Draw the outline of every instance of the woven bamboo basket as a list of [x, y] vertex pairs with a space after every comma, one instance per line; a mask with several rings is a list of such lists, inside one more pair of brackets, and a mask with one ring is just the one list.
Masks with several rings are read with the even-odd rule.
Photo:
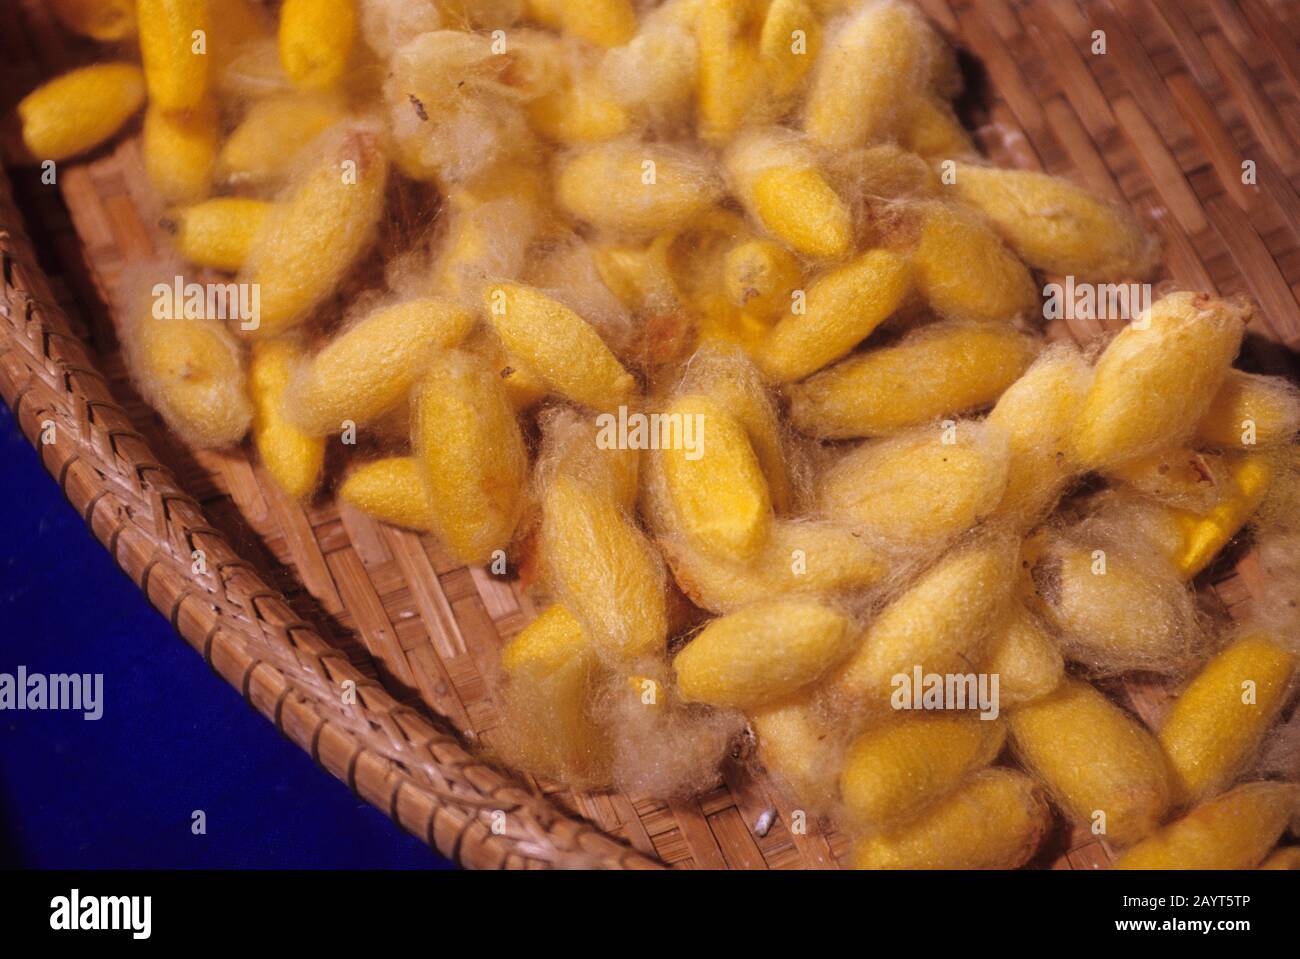
[[[304, 507], [281, 494], [246, 447], [220, 453], [183, 448], [136, 394], [125, 371], [108, 304], [124, 264], [165, 246], [134, 133], [84, 160], [60, 165], [57, 189], [41, 184], [39, 171], [10, 164], [0, 181], [0, 391], [53, 477], [116, 562], [209, 665], [319, 764], [410, 832], [464, 865], [477, 868], [763, 868], [834, 868], [847, 843], [818, 823], [792, 834], [788, 791], [738, 758], [724, 766], [717, 787], [685, 802], [613, 793], [577, 793], [514, 775], [480, 758], [498, 720], [488, 676], [500, 649], [535, 613], [519, 585], [453, 563], [430, 538], [385, 526], [322, 495]], [[1164, 241], [1164, 279], [1177, 287], [1251, 296], [1262, 308], [1241, 362], [1254, 370], [1295, 375], [1300, 315], [1300, 2], [1285, 0], [921, 0], [921, 7], [962, 49], [973, 82], [962, 105], [986, 152], [1001, 164], [1065, 174], [1138, 210]], [[57, 28], [40, 0], [0, 3], [0, 107], [5, 112], [39, 80], [92, 57], [92, 48]], [[1197, 584], [1232, 615], [1240, 616], [1265, 585], [1251, 553], [1238, 550]], [[1033, 865], [1092, 869], [1110, 863], [1112, 850], [1095, 836], [1064, 833], [1052, 836]], [[1153, 726], [1170, 694], [1159, 684], [1129, 680], [1118, 692]], [[1056, 322], [1048, 334], [1086, 341], [1106, 332], [1095, 322]], [[207, 570], [192, 573], [194, 550], [203, 550]], [[1104, 31], [1105, 54], [1093, 54], [1094, 31]], [[340, 694], [348, 680], [355, 684], [355, 705]], [[1246, 163], [1254, 164], [1255, 183], [1242, 182]]]

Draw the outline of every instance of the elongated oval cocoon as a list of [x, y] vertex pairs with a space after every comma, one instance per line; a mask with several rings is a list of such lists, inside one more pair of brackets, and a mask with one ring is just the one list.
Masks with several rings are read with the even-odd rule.
[[931, 425], [885, 440], [866, 443], [843, 456], [824, 474], [819, 483], [818, 507], [827, 517], [852, 524], [893, 543], [915, 545], [940, 542], [957, 535], [994, 510], [1004, 494], [1007, 476], [1007, 447], [1004, 435], [980, 423], [963, 421], [951, 433]]
[[342, 500], [385, 523], [419, 531], [431, 531], [435, 529], [433, 510], [423, 481], [420, 463], [414, 456], [382, 458], [365, 464], [351, 471], [339, 487], [338, 494]]
[[713, 205], [721, 194], [718, 182], [707, 163], [687, 150], [632, 141], [618, 141], [579, 149], [562, 161], [556, 174], [555, 193], [559, 205], [569, 214], [594, 226], [633, 236], [645, 236], [680, 228]]
[[61, 23], [69, 30], [102, 42], [112, 42], [126, 39], [134, 33], [136, 28], [136, 17], [135, 0], [51, 0], [50, 5], [52, 11]]
[[974, 774], [966, 783], [923, 815], [893, 831], [861, 837], [853, 846], [851, 863], [856, 869], [1013, 869], [1027, 862], [1033, 855], [1051, 823], [1050, 811], [1031, 778], [1007, 769], [987, 769]]
[[1199, 443], [1228, 450], [1275, 446], [1292, 440], [1300, 429], [1300, 389], [1282, 377], [1267, 377], [1234, 369], [1229, 371], [1205, 414], [1196, 427], [1195, 438]]
[[1249, 869], [1259, 865], [1280, 837], [1300, 798], [1300, 787], [1288, 783], [1256, 782], [1242, 785], [1199, 806], [1126, 852], [1115, 864], [1115, 868], [1129, 870], [1185, 869], [1214, 870]]
[[818, 278], [807, 291], [803, 312], [786, 314], [765, 338], [755, 358], [766, 374], [775, 381], [785, 383], [801, 379], [847, 354], [900, 306], [911, 287], [911, 271], [907, 260], [892, 251], [882, 249], [872, 251]]
[[150, 102], [159, 109], [167, 111], [182, 111], [195, 108], [202, 102], [208, 90], [209, 79], [208, 36], [211, 27], [208, 0], [138, 0], [137, 11], [140, 48]]
[[606, 779], [610, 757], [609, 737], [592, 714], [592, 696], [600, 671], [600, 663], [578, 620], [561, 605], [555, 604], [547, 608], [504, 648], [501, 661], [507, 679], [502, 695], [506, 721], [504, 751], [513, 764], [538, 776], [562, 778], [565, 782], [592, 783]]
[[218, 158], [218, 175], [232, 183], [258, 185], [277, 183], [288, 175], [298, 154], [319, 135], [345, 118], [346, 114], [343, 99], [332, 94], [288, 92], [271, 94], [254, 101], [222, 146]]
[[1099, 359], [1075, 427], [1074, 450], [1081, 465], [1093, 469], [1116, 465], [1185, 440], [1204, 416], [1241, 345], [1250, 308], [1199, 294], [1175, 293], [1162, 298], [1116, 336]]
[[754, 605], [710, 622], [672, 661], [683, 699], [748, 710], [770, 705], [790, 696], [822, 677], [849, 653], [857, 636], [847, 618], [818, 602], [798, 600], [776, 600]]
[[1209, 661], [1174, 702], [1158, 735], [1168, 757], [1182, 801], [1194, 804], [1216, 794], [1231, 784], [1254, 758], [1265, 735], [1285, 703], [1297, 665], [1297, 657], [1268, 633], [1258, 632], [1242, 636]]
[[142, 150], [146, 171], [154, 188], [166, 203], [192, 203], [202, 200], [211, 192], [212, 177], [219, 141], [219, 119], [215, 104], [206, 100], [189, 110], [181, 112], [165, 112], [152, 105], [146, 111], [143, 129]]
[[1033, 525], [1054, 506], [1075, 470], [1071, 432], [1091, 380], [1092, 372], [1074, 344], [1060, 344], [1046, 350], [1028, 371], [1004, 391], [986, 421], [1007, 434], [1009, 446], [1008, 478], [1006, 491], [997, 510], [998, 514], [1013, 517], [1025, 528]]
[[305, 90], [327, 90], [338, 85], [347, 68], [357, 30], [355, 0], [285, 0], [281, 9], [278, 40], [281, 65], [295, 86]]
[[240, 279], [257, 284], [260, 290], [260, 335], [273, 335], [304, 321], [315, 307], [335, 289], [354, 260], [370, 246], [383, 206], [388, 164], [375, 134], [351, 129], [322, 149], [321, 159], [293, 184], [273, 217], [269, 218], [253, 243]]
[[934, 203], [924, 209], [919, 241], [912, 257], [917, 289], [936, 313], [947, 319], [980, 322], [1006, 321], [1029, 315], [1039, 307], [1039, 292], [1030, 272], [980, 217], [954, 204]]
[[449, 350], [434, 363], [414, 394], [413, 447], [420, 463], [437, 533], [457, 559], [466, 563], [484, 563], [495, 549], [504, 549], [510, 542], [522, 510], [524, 485], [528, 461], [520, 429], [498, 377], [475, 357]]
[[976, 543], [946, 555], [881, 612], [868, 629], [866, 638], [830, 683], [835, 696], [879, 710], [888, 709], [895, 676], [911, 677], [916, 666], [925, 674], [970, 673], [992, 632], [1005, 613], [1010, 599], [1016, 550], [1010, 540], [999, 539]]
[[143, 310], [124, 331], [128, 362], [143, 395], [183, 440], [199, 448], [219, 448], [235, 444], [245, 435], [252, 419], [253, 409], [248, 397], [242, 354], [222, 322], [208, 319], [162, 318]]
[[869, 539], [835, 523], [777, 519], [762, 549], [748, 562], [718, 558], [692, 547], [682, 536], [662, 535], [658, 542], [682, 590], [694, 603], [713, 612], [726, 613], [777, 595], [788, 596], [824, 596], [855, 592], [872, 587], [884, 578], [890, 568], [886, 557]]
[[175, 248], [186, 260], [197, 265], [234, 273], [241, 268], [254, 239], [272, 208], [269, 202], [239, 197], [217, 197], [171, 211], [163, 224], [172, 231]]
[[790, 96], [797, 91], [816, 60], [822, 40], [822, 27], [819, 19], [807, 0], [773, 0], [767, 9], [758, 43], [761, 61], [773, 95], [778, 98]]
[[790, 388], [792, 421], [803, 432], [820, 438], [837, 439], [886, 435], [934, 420], [942, 415], [963, 413], [991, 404], [1020, 377], [1033, 360], [1039, 345], [1031, 338], [1009, 327], [998, 325], [940, 324], [921, 328], [894, 345], [856, 354]]
[[637, 527], [607, 491], [599, 490], [576, 478], [560, 472], [543, 493], [540, 547], [547, 582], [580, 621], [589, 635], [611, 655], [629, 660], [662, 650], [667, 631], [664, 570], [657, 554]]
[[714, 144], [725, 143], [744, 123], [758, 120], [767, 112], [764, 100], [767, 89], [765, 71], [756, 40], [761, 28], [766, 4], [755, 0], [699, 0], [692, 11], [698, 62], [696, 77], [696, 108], [698, 133], [701, 139]]
[[699, 395], [681, 397], [668, 408], [665, 416], [691, 427], [681, 435], [695, 434], [695, 444], [671, 443], [658, 454], [662, 461], [666, 488], [683, 531], [696, 548], [721, 556], [745, 560], [753, 557], [765, 542], [773, 519], [771, 500], [763, 473], [744, 428], [721, 405]]
[[1015, 751], [1028, 768], [1041, 779], [1074, 822], [1091, 825], [1094, 832], [1121, 846], [1134, 842], [1153, 832], [1171, 803], [1172, 785], [1168, 765], [1158, 742], [1144, 727], [1085, 682], [1067, 677], [1052, 694], [1007, 711]]
[[851, 818], [864, 829], [888, 828], [917, 815], [954, 790], [969, 774], [991, 762], [1000, 750], [1006, 736], [1005, 724], [995, 719], [988, 721], [968, 715], [917, 715], [904, 713], [869, 729], [850, 745], [839, 782], [840, 796]]
[[420, 298], [377, 309], [340, 334], [315, 355], [295, 379], [287, 411], [293, 421], [311, 435], [324, 435], [339, 430], [345, 419], [364, 426], [405, 402], [412, 386], [435, 364], [438, 351], [455, 347], [471, 330], [476, 318], [452, 302], [434, 298]]
[[783, 427], [762, 375], [744, 350], [736, 347], [708, 346], [695, 351], [682, 375], [680, 390], [708, 395], [743, 426], [763, 471], [774, 508], [780, 513], [788, 510], [794, 492], [783, 439]]
[[262, 461], [268, 471], [285, 492], [295, 499], [305, 499], [315, 490], [324, 461], [324, 440], [301, 431], [285, 418], [284, 403], [293, 367], [299, 360], [299, 350], [287, 341], [259, 341], [253, 346], [249, 371], [249, 384], [254, 407], [253, 439]]
[[1056, 689], [1064, 674], [1064, 659], [1056, 641], [1043, 624], [1019, 599], [1013, 599], [1007, 616], [993, 631], [980, 666], [982, 672], [998, 676], [998, 699], [1001, 706], [1009, 707], [1041, 698]]
[[859, 146], [892, 133], [904, 110], [925, 88], [929, 78], [932, 53], [929, 28], [918, 11], [906, 4], [886, 2], [864, 7], [826, 38], [816, 65], [805, 104], [804, 129], [810, 139], [825, 149], [841, 149]]
[[1159, 672], [1177, 671], [1193, 660], [1204, 639], [1192, 594], [1165, 558], [1150, 555], [1147, 542], [1125, 543], [1086, 536], [1050, 538], [1041, 552], [1030, 561], [1034, 606], [1060, 634], [1066, 657], [1107, 673], [1143, 670]]
[[22, 99], [15, 108], [21, 123], [24, 145], [35, 159], [59, 161], [95, 148], [113, 136], [142, 105], [145, 97], [143, 73], [134, 64], [110, 62], [79, 68], [48, 81]]
[[684, 393], [699, 393], [709, 396], [743, 426], [766, 479], [772, 505], [779, 514], [790, 508], [793, 495], [793, 486], [783, 440], [783, 427], [766, 384], [756, 366], [742, 349], [719, 345], [706, 345], [697, 350], [686, 366], [679, 389]]
[[508, 352], [518, 356], [545, 380], [553, 390], [583, 405], [597, 409], [612, 409], [627, 402], [636, 389], [635, 381], [605, 344], [594, 328], [573, 310], [537, 290], [514, 284], [495, 284], [484, 290], [488, 317]]
[[1065, 180], [1033, 171], [994, 168], [958, 162], [955, 173], [955, 187], [960, 198], [985, 214], [1012, 249], [1029, 265], [1045, 272], [1098, 282], [1143, 279], [1155, 266], [1158, 249], [1156, 242], [1128, 211], [1098, 198]]
[[815, 155], [806, 145], [791, 136], [766, 131], [741, 137], [727, 152], [724, 161], [729, 181], [749, 214], [769, 233], [787, 244], [798, 253], [815, 257], [838, 257], [847, 253], [853, 238], [853, 223], [850, 211], [818, 169]]

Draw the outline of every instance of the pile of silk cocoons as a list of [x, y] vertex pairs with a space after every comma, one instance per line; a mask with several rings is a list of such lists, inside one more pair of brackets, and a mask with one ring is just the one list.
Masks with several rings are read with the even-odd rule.
[[[1125, 327], [1082, 346], [1044, 333], [1043, 283], [1132, 284], [1152, 278], [1158, 246], [1135, 215], [1059, 177], [990, 165], [955, 115], [964, 78], [950, 45], [904, 0], [63, 0], [50, 9], [69, 29], [101, 41], [104, 59], [46, 83], [17, 108], [31, 157], [59, 161], [99, 148], [144, 113], [140, 146], [170, 250], [133, 268], [116, 316], [135, 383], [175, 434], [195, 448], [251, 444], [267, 475], [295, 500], [333, 497], [384, 522], [432, 535], [455, 560], [525, 582], [540, 614], [502, 647], [494, 687], [501, 721], [485, 738], [502, 763], [551, 784], [673, 799], [716, 788], [728, 763], [766, 777], [782, 819], [801, 811], [850, 836], [849, 864], [862, 868], [1011, 868], [1051, 861], [1059, 823], [1103, 840], [1121, 868], [1295, 868], [1284, 834], [1298, 812], [1300, 768], [1265, 762], [1292, 706], [1300, 636], [1300, 393], [1290, 382], [1233, 367], [1256, 313], [1248, 301], [1164, 288]], [[147, 292], [176, 276], [258, 290], [257, 317], [157, 317]], [[1264, 590], [1234, 623], [1205, 587], [1243, 554], [1249, 540]], [[990, 680], [993, 703], [929, 702], [912, 680]], [[1165, 714], [1139, 720], [1126, 697], [1130, 679], [1169, 691]]]

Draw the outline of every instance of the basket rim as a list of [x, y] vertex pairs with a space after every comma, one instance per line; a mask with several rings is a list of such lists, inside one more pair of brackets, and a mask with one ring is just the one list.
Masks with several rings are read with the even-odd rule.
[[[664, 868], [664, 864], [562, 809], [506, 771], [477, 755], [450, 723], [426, 705], [419, 709], [397, 702], [379, 681], [364, 676], [243, 559], [154, 453], [116, 398], [93, 353], [55, 300], [16, 203], [9, 171], [0, 163], [0, 393], [43, 464], [115, 562], [190, 646], [253, 707], [332, 775], [403, 828], [461, 866], [478, 869], [555, 868], [623, 869]], [[193, 570], [199, 553], [206, 569]]]

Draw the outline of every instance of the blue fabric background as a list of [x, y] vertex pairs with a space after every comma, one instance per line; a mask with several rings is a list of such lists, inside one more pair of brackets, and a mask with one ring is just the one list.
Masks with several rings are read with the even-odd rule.
[[[329, 775], [250, 707], [183, 642], [114, 563], [64, 498], [0, 400], [0, 672], [14, 673], [20, 663], [33, 672], [104, 673], [103, 717], [95, 722], [67, 712], [0, 711], [0, 867], [63, 868], [453, 868]], [[191, 813], [200, 808], [207, 814], [207, 835], [191, 835]]]

